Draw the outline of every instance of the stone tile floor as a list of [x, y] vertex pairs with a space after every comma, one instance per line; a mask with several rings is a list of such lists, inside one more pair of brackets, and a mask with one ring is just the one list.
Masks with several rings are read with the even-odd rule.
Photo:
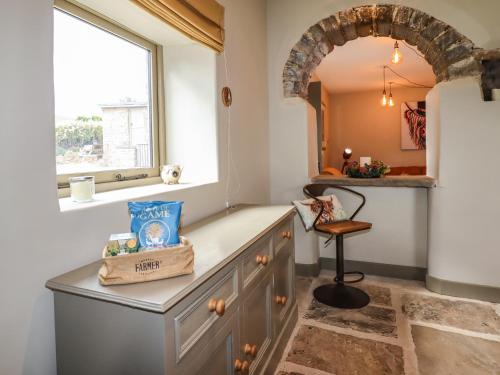
[[332, 308], [315, 301], [311, 295], [315, 287], [330, 282], [334, 273], [325, 270], [318, 278], [297, 277], [297, 299], [299, 307], [299, 320], [288, 343], [275, 375], [464, 375], [500, 375], [500, 305], [480, 301], [444, 296], [430, 292], [420, 282], [369, 276], [362, 283], [352, 284], [364, 290], [371, 296], [371, 304], [359, 310], [348, 310]]

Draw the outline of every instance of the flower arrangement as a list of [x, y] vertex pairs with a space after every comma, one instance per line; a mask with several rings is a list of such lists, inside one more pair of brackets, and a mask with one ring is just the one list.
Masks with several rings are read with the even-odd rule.
[[370, 165], [366, 164], [362, 166], [357, 162], [355, 161], [349, 164], [346, 172], [349, 177], [356, 178], [377, 178], [382, 177], [386, 174], [390, 172], [390, 166], [386, 165], [381, 161], [374, 160]]

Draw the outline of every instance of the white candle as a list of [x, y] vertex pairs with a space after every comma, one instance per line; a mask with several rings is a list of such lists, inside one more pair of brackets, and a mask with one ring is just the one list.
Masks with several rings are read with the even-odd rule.
[[366, 166], [364, 165], [366, 164], [370, 165], [371, 163], [371, 157], [360, 157], [360, 166], [362, 167]]
[[69, 179], [70, 185], [71, 198], [75, 202], [83, 203], [84, 202], [88, 202], [92, 201], [95, 191], [95, 181], [93, 176], [84, 176], [82, 177], [74, 177]]

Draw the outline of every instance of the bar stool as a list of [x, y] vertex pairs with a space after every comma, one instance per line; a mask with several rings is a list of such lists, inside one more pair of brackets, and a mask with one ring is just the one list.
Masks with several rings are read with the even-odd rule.
[[[344, 235], [370, 229], [373, 225], [367, 222], [355, 221], [353, 219], [365, 204], [366, 200], [364, 195], [351, 189], [345, 187], [328, 184], [308, 184], [303, 189], [304, 194], [320, 203], [321, 209], [314, 222], [313, 226], [316, 231], [322, 233], [329, 234], [329, 238], [325, 243], [326, 246], [335, 236], [336, 242], [336, 275], [334, 279], [334, 283], [323, 285], [315, 289], [313, 293], [316, 300], [329, 306], [347, 309], [354, 309], [366, 306], [370, 301], [369, 297], [363, 290], [344, 284], [359, 282], [364, 278], [364, 273], [357, 271], [344, 271], [344, 260], [343, 243]], [[346, 191], [355, 195], [362, 199], [361, 203], [349, 219], [335, 222], [330, 224], [317, 224], [324, 210], [323, 202], [316, 197], [323, 196], [325, 191], [330, 188]], [[360, 278], [350, 281], [346, 281], [343, 277], [347, 274], [359, 274]]]

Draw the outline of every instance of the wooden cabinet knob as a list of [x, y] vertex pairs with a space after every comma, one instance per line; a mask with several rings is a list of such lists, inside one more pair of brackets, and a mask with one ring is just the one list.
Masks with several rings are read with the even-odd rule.
[[275, 302], [279, 305], [285, 305], [287, 301], [287, 297], [285, 296], [276, 296], [275, 298]]
[[236, 372], [246, 373], [248, 370], [250, 365], [248, 361], [242, 361], [238, 359], [236, 359], [234, 364], [234, 368]]
[[224, 315], [225, 311], [225, 301], [222, 299], [217, 300], [215, 299], [210, 299], [208, 303], [208, 308], [210, 312], [214, 312], [215, 311], [217, 315], [222, 316]]
[[265, 266], [267, 265], [269, 261], [269, 257], [266, 255], [260, 256], [262, 255], [257, 255], [256, 258], [256, 263]]
[[235, 371], [241, 371], [242, 365], [242, 361], [238, 359], [236, 359], [234, 363], [234, 367]]
[[292, 235], [292, 232], [290, 231], [285, 231], [283, 232], [282, 233], [282, 238], [291, 239]]
[[244, 349], [244, 353], [248, 355], [250, 355], [251, 351], [251, 345], [247, 343], [246, 345], [245, 343]]
[[247, 361], [243, 361], [241, 369], [241, 372], [246, 373], [248, 372], [250, 365], [251, 364]]
[[249, 356], [255, 357], [257, 353], [257, 347], [254, 343], [254, 345], [249, 344], [245, 344], [244, 349], [244, 353], [247, 355], [251, 355]]

